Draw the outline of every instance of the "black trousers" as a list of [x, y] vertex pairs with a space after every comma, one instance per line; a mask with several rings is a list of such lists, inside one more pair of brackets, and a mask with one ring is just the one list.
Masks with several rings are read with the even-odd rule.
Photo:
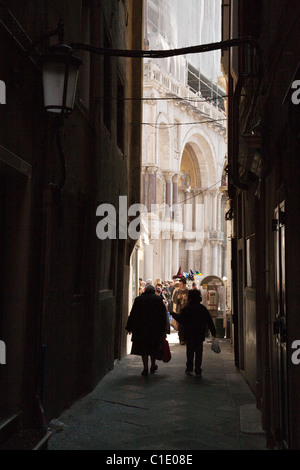
[[179, 323], [178, 324], [178, 333], [179, 341], [181, 342], [185, 342], [185, 332], [184, 325], [183, 325]]
[[[187, 359], [186, 366], [187, 370], [191, 372], [194, 370], [196, 374], [200, 375], [202, 370], [201, 367], [202, 363], [203, 349], [203, 340], [187, 340], [186, 345], [186, 355]], [[195, 365], [195, 369], [194, 369], [194, 365]]]

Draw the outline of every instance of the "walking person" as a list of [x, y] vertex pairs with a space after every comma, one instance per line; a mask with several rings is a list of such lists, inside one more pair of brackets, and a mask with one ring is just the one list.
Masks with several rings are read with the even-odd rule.
[[[174, 289], [171, 298], [171, 313], [172, 319], [170, 323], [174, 330], [178, 331], [178, 323], [173, 317], [173, 312], [177, 313], [179, 312], [179, 307], [177, 307], [177, 296], [176, 292], [178, 291], [179, 287], [179, 281], [176, 281], [174, 284]], [[178, 312], [177, 311], [178, 308]]]
[[[186, 284], [186, 280], [183, 276], [179, 281], [179, 288], [176, 292], [174, 296], [174, 300], [177, 305], [176, 313], [180, 314], [188, 302], [188, 293], [189, 291]], [[178, 322], [178, 335], [180, 344], [183, 345], [186, 343], [185, 335], [184, 326], [182, 322]], [[178, 318], [173, 317], [176, 319]]]
[[172, 277], [172, 281], [170, 281], [170, 285], [169, 290], [172, 298], [173, 294], [173, 293], [175, 289], [175, 283], [178, 282], [178, 279], [176, 275], [175, 275], [173, 276]]
[[156, 359], [160, 360], [162, 352], [162, 343], [168, 330], [169, 321], [165, 305], [161, 296], [155, 294], [155, 287], [151, 285], [147, 285], [144, 293], [136, 298], [127, 321], [126, 329], [128, 333], [132, 333], [132, 347], [131, 354], [142, 356], [143, 367], [142, 376], [148, 376], [148, 371], [149, 356], [151, 360], [150, 372], [153, 373], [157, 370]]
[[186, 363], [186, 373], [192, 375], [194, 369], [196, 375], [201, 377], [202, 369], [203, 343], [205, 339], [206, 326], [208, 327], [213, 337], [216, 337], [216, 331], [214, 323], [210, 314], [206, 307], [200, 303], [202, 299], [200, 291], [197, 289], [193, 289], [188, 291], [188, 303], [186, 307], [184, 307], [180, 314], [173, 313], [174, 318], [181, 324], [183, 324], [185, 329], [186, 351], [187, 362]]

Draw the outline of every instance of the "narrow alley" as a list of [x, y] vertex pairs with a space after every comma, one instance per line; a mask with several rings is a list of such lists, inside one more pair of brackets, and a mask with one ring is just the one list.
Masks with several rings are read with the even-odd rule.
[[92, 393], [78, 400], [59, 417], [58, 421], [62, 426], [59, 432], [54, 432], [48, 443], [48, 450], [136, 450], [169, 450], [173, 453], [179, 450], [266, 450], [265, 436], [261, 427], [260, 413], [256, 408], [254, 396], [240, 372], [235, 368], [231, 340], [220, 340], [221, 354], [214, 353], [209, 342], [204, 342], [203, 374], [201, 378], [185, 375], [185, 346], [178, 344], [178, 335], [174, 331], [168, 337], [173, 358], [166, 364], [159, 361], [157, 373], [145, 377], [141, 376], [141, 357], [129, 355], [115, 365], [114, 369], [105, 376]]
[[[270, 450], [260, 455], [270, 456], [274, 450], [286, 460], [287, 450], [300, 450], [300, 325], [298, 292], [300, 284], [299, 242], [300, 236], [300, 81], [299, 0], [26, 0], [0, 0], [0, 437], [0, 450], [101, 450], [107, 453], [122, 452], [191, 452], [206, 450]], [[170, 329], [162, 314], [168, 313], [171, 324], [190, 301], [187, 290], [197, 289], [216, 326], [209, 333], [220, 340], [222, 353], [214, 353], [209, 342], [205, 341], [202, 378], [186, 374], [186, 351], [174, 331], [169, 334], [172, 356], [170, 363], [159, 362], [157, 372], [142, 377], [142, 358], [155, 355], [142, 335], [134, 355], [129, 354], [128, 320], [136, 299], [143, 295], [148, 284], [164, 301], [135, 310], [143, 313], [139, 331], [150, 332], [154, 316], [161, 317], [154, 344], [160, 354], [161, 339]], [[200, 373], [200, 349], [205, 333], [191, 326], [191, 336], [201, 333], [192, 347], [186, 335], [179, 339], [187, 344], [190, 355], [195, 345], [198, 355], [195, 369]], [[227, 462], [211, 458], [210, 465]]]

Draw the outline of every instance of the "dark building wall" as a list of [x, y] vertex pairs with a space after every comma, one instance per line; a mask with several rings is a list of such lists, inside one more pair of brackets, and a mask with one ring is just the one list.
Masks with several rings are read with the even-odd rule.
[[[232, 24], [239, 24], [234, 37], [251, 36], [257, 38], [262, 52], [260, 58], [241, 47], [230, 55], [233, 60], [226, 70], [233, 72], [228, 78], [231, 95], [229, 105], [228, 127], [229, 143], [229, 192], [234, 208], [234, 222], [236, 239], [233, 245], [233, 278], [240, 282], [234, 315], [238, 325], [235, 329], [236, 350], [238, 357], [237, 363], [256, 395], [257, 405], [262, 410], [262, 422], [267, 434], [267, 442], [270, 447], [300, 449], [299, 423], [300, 413], [298, 396], [300, 388], [299, 367], [291, 361], [293, 340], [300, 338], [300, 324], [297, 312], [297, 291], [299, 283], [299, 226], [298, 222], [299, 204], [299, 107], [291, 103], [291, 84], [299, 72], [299, 61], [300, 53], [296, 20], [299, 16], [299, 2], [293, 1], [255, 2], [231, 1]], [[247, 275], [252, 263], [256, 283], [249, 289]]]
[[[105, 102], [104, 95], [106, 90], [104, 60], [100, 55], [78, 52], [83, 61], [74, 111], [64, 122], [60, 132], [65, 159], [66, 179], [60, 195], [51, 184], [59, 183], [64, 172], [56, 142], [57, 119], [43, 110], [43, 92], [38, 52], [29, 56], [30, 43], [56, 27], [60, 18], [65, 24], [65, 42], [83, 42], [103, 46], [107, 36], [113, 48], [141, 49], [143, 2], [67, 1], [61, 2], [33, 1], [24, 3], [10, 1], [4, 2], [22, 28], [17, 27], [4, 7], [1, 18], [13, 34], [0, 27], [0, 79], [5, 81], [7, 88], [6, 106], [1, 105], [0, 138], [0, 198], [1, 228], [1, 275], [6, 281], [1, 284], [0, 307], [0, 339], [5, 341], [7, 348], [7, 366], [1, 366], [0, 381], [2, 401], [0, 419], [21, 411], [24, 425], [40, 425], [41, 417], [37, 395], [41, 400], [47, 420], [52, 419], [77, 398], [93, 388], [117, 360], [125, 354], [126, 332], [124, 327], [128, 311], [128, 284], [123, 279], [129, 271], [129, 260], [133, 245], [131, 240], [99, 240], [96, 235], [96, 210], [99, 204], [109, 203], [118, 209], [119, 195], [126, 195], [131, 202], [139, 202], [139, 178], [141, 146], [139, 125], [130, 125], [141, 121], [141, 101], [123, 101], [124, 115], [120, 117], [117, 98], [118, 84], [122, 83], [123, 97], [141, 97], [141, 61], [115, 58], [110, 59], [111, 99]], [[37, 45], [39, 54], [47, 51], [48, 40]], [[55, 43], [58, 38], [51, 38], [50, 43]]]

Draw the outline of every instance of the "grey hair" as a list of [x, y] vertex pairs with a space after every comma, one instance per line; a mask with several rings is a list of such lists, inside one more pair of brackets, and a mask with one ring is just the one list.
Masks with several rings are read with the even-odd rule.
[[155, 293], [155, 287], [153, 285], [149, 284], [150, 285], [146, 285], [145, 289], [145, 293]]

